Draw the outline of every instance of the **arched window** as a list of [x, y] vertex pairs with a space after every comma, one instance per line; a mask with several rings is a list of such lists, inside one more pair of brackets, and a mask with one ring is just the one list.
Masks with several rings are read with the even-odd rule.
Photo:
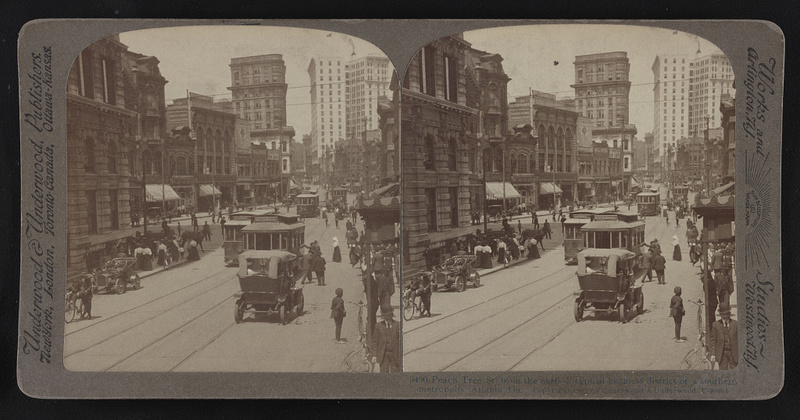
[[108, 157], [107, 155], [108, 169], [109, 173], [117, 173], [117, 148], [115, 140], [110, 140], [108, 144]]
[[174, 156], [170, 156], [169, 159], [169, 174], [171, 175], [175, 175], [176, 173], [176, 161]]
[[176, 160], [176, 174], [179, 175], [187, 175], [186, 160], [187, 159], [183, 156], [179, 156]]
[[547, 144], [549, 149], [552, 150], [554, 149], [554, 144], [555, 134], [554, 127], [550, 126], [547, 132]]
[[574, 140], [572, 132], [570, 129], [567, 129], [565, 139], [565, 150], [570, 151], [572, 150], [572, 144]]
[[515, 153], [511, 153], [510, 156], [508, 169], [512, 172], [513, 172], [517, 170], [517, 157]]
[[484, 171], [488, 173], [492, 172], [493, 154], [491, 148], [486, 148], [483, 152], [483, 167]]
[[528, 173], [528, 158], [526, 154], [520, 154], [517, 159], [517, 172], [520, 173]]
[[84, 144], [85, 142], [85, 157], [84, 168], [86, 172], [91, 173], [96, 173], [95, 165], [96, 164], [95, 157], [95, 145], [93, 139], [89, 138], [86, 138]]
[[534, 173], [536, 167], [535, 154], [532, 154], [530, 157], [529, 173]]

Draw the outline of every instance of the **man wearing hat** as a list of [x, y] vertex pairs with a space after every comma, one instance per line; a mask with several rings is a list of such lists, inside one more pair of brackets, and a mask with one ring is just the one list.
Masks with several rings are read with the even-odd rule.
[[398, 322], [393, 320], [393, 309], [389, 308], [384, 308], [381, 315], [383, 320], [376, 325], [372, 337], [372, 345], [370, 349], [372, 356], [372, 363], [376, 362], [380, 364], [380, 373], [392, 373], [399, 372], [400, 348], [399, 344], [400, 338], [400, 327]]
[[711, 356], [711, 363], [718, 362], [720, 370], [729, 370], [735, 368], [738, 364], [738, 323], [731, 318], [730, 304], [726, 302], [720, 302], [719, 307], [719, 311], [721, 319], [713, 323], [711, 333], [709, 336], [709, 348]]

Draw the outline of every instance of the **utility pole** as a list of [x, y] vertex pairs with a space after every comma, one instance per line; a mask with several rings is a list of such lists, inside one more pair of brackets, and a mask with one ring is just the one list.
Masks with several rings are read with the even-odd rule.
[[705, 152], [706, 160], [706, 182], [707, 186], [706, 191], [706, 197], [709, 197], [711, 194], [711, 155], [710, 150], [711, 148], [709, 136], [709, 116], [705, 116], [706, 126], [704, 136], [704, 141], [706, 148]]

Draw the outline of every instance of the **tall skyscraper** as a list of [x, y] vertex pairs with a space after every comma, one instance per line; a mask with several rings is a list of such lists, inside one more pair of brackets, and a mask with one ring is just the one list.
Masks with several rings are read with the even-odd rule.
[[381, 96], [390, 97], [389, 85], [391, 80], [392, 72], [390, 61], [386, 56], [368, 56], [349, 61], [346, 66], [346, 125], [348, 138], [360, 138], [365, 131], [375, 130], [379, 128], [378, 100]]
[[734, 78], [732, 68], [727, 58], [721, 52], [695, 57], [688, 54], [660, 55], [656, 57], [652, 66], [654, 78], [654, 114], [653, 151], [655, 159], [661, 162], [671, 149], [675, 150], [678, 139], [701, 135], [706, 127], [705, 117], [709, 116], [709, 127], [714, 128], [720, 126], [722, 117], [719, 110], [721, 94], [734, 94], [733, 83]]
[[344, 60], [340, 57], [316, 57], [311, 59], [307, 71], [309, 75], [310, 83], [312, 123], [311, 136], [311, 156], [313, 165], [319, 165], [320, 159], [324, 157], [326, 149], [330, 149], [332, 154], [335, 143], [340, 139], [346, 138], [346, 115], [345, 96], [346, 92], [344, 64]]

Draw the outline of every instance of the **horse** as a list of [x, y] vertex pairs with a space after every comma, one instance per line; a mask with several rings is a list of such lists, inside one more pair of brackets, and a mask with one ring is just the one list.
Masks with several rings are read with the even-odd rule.
[[202, 244], [204, 237], [202, 231], [192, 232], [194, 231], [183, 231], [181, 234], [181, 247], [184, 247], [185, 243], [189, 242], [189, 241], [193, 240], [197, 243], [199, 248], [204, 252]]

